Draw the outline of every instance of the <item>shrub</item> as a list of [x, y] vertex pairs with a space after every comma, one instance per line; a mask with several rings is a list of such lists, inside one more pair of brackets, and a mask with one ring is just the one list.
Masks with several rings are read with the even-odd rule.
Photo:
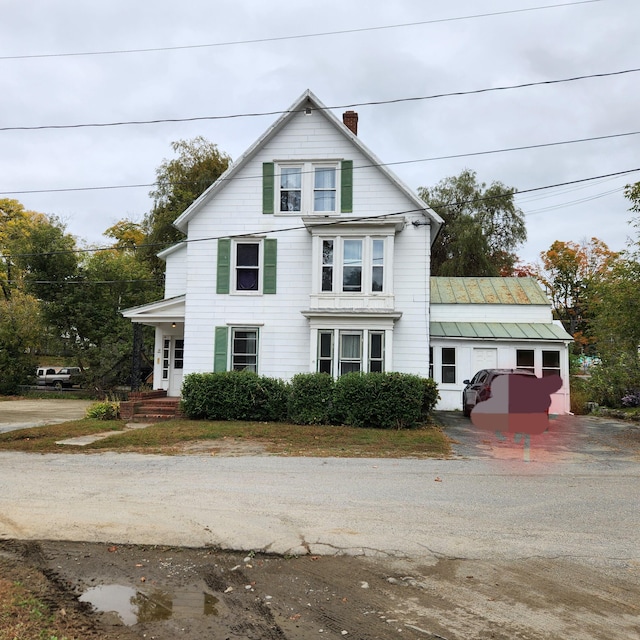
[[423, 423], [439, 398], [435, 383], [416, 375], [393, 372], [389, 373], [348, 374], [339, 378], [335, 384], [333, 421], [357, 427], [384, 428], [404, 428], [413, 427]]
[[331, 414], [333, 403], [333, 396], [335, 384], [333, 378], [325, 373], [308, 373], [304, 374], [296, 374], [291, 381], [288, 403], [288, 419], [295, 424], [329, 424], [331, 420]]
[[571, 376], [570, 381], [570, 409], [573, 414], [578, 415], [583, 415], [589, 413], [588, 404], [590, 400], [589, 390], [585, 380]]
[[187, 417], [194, 419], [221, 420], [277, 421], [285, 420], [287, 416], [288, 385], [283, 381], [272, 378], [262, 377], [250, 371], [232, 371], [217, 373], [194, 373], [186, 376], [182, 387], [182, 409]]
[[637, 359], [623, 355], [615, 361], [604, 362], [595, 366], [591, 370], [591, 374], [588, 384], [588, 389], [592, 400], [598, 404], [614, 408], [619, 408], [623, 406], [622, 399], [630, 394], [640, 386], [640, 376]]
[[101, 420], [118, 420], [120, 413], [119, 403], [112, 401], [101, 401], [93, 404], [86, 410], [86, 417], [89, 418]]

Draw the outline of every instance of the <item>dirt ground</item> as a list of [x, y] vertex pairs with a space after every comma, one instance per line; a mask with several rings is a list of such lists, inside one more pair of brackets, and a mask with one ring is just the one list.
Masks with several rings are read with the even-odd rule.
[[290, 639], [355, 638], [362, 640], [396, 638], [450, 640], [477, 640], [627, 639], [640, 637], [640, 566], [630, 564], [616, 568], [614, 579], [607, 570], [568, 560], [533, 558], [509, 563], [451, 559], [413, 561], [387, 558], [305, 556], [290, 558], [199, 549], [62, 542], [24, 542], [0, 540], [0, 576], [34, 586], [66, 626], [65, 637], [85, 640], [184, 639]]

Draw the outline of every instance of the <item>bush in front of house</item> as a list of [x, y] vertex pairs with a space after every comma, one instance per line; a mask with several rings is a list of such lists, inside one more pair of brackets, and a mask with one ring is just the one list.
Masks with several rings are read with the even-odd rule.
[[95, 403], [88, 407], [85, 416], [88, 418], [102, 420], [117, 420], [120, 416], [120, 407], [118, 402], [114, 401], [101, 401]]
[[290, 384], [278, 379], [263, 377], [247, 370], [216, 373], [193, 373], [185, 377], [182, 390], [182, 409], [187, 418], [213, 420], [238, 420], [276, 422], [288, 421], [298, 424], [344, 424], [352, 426], [391, 429], [408, 428], [423, 424], [435, 406], [439, 396], [435, 382], [415, 375], [395, 372], [385, 373], [353, 373], [342, 376], [335, 382], [330, 375], [318, 373], [295, 375]]
[[335, 384], [332, 421], [352, 426], [389, 429], [411, 428], [423, 423], [435, 405], [439, 396], [435, 382], [412, 374], [390, 372], [388, 373], [354, 373], [341, 376]]
[[331, 420], [335, 383], [333, 378], [327, 373], [304, 373], [295, 375], [291, 380], [288, 402], [288, 419], [295, 424], [329, 424]]
[[222, 420], [272, 421], [282, 421], [287, 419], [288, 386], [284, 381], [272, 378], [262, 377], [250, 371], [231, 371], [218, 373], [195, 373], [187, 375], [184, 380], [182, 390], [182, 409], [186, 416], [193, 419]]

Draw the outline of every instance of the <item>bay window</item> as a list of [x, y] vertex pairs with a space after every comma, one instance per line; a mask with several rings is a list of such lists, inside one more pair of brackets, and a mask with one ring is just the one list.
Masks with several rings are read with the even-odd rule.
[[317, 371], [335, 376], [340, 376], [348, 373], [364, 371], [369, 372], [385, 372], [385, 330], [356, 330], [320, 329], [317, 334]]
[[385, 292], [385, 262], [386, 242], [384, 238], [361, 237], [361, 238], [339, 237], [323, 238], [321, 242], [321, 257], [319, 290], [324, 293], [380, 293]]

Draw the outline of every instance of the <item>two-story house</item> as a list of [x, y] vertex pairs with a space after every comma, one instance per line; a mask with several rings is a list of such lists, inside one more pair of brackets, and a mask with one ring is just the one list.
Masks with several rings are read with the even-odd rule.
[[[155, 327], [154, 387], [179, 396], [184, 373], [249, 369], [263, 375], [287, 379], [300, 372], [325, 372], [335, 376], [354, 371], [400, 371], [426, 376], [430, 373], [430, 249], [443, 221], [366, 148], [357, 136], [357, 114], [349, 110], [339, 120], [308, 90], [248, 150], [173, 223], [186, 234], [186, 240], [158, 254], [166, 263], [165, 299], [123, 312], [126, 318]], [[459, 396], [463, 385], [460, 375], [439, 381], [440, 365], [434, 379]], [[454, 395], [446, 395], [445, 408], [454, 408]], [[555, 336], [554, 341], [564, 347], [562, 357], [566, 359], [566, 345]]]

